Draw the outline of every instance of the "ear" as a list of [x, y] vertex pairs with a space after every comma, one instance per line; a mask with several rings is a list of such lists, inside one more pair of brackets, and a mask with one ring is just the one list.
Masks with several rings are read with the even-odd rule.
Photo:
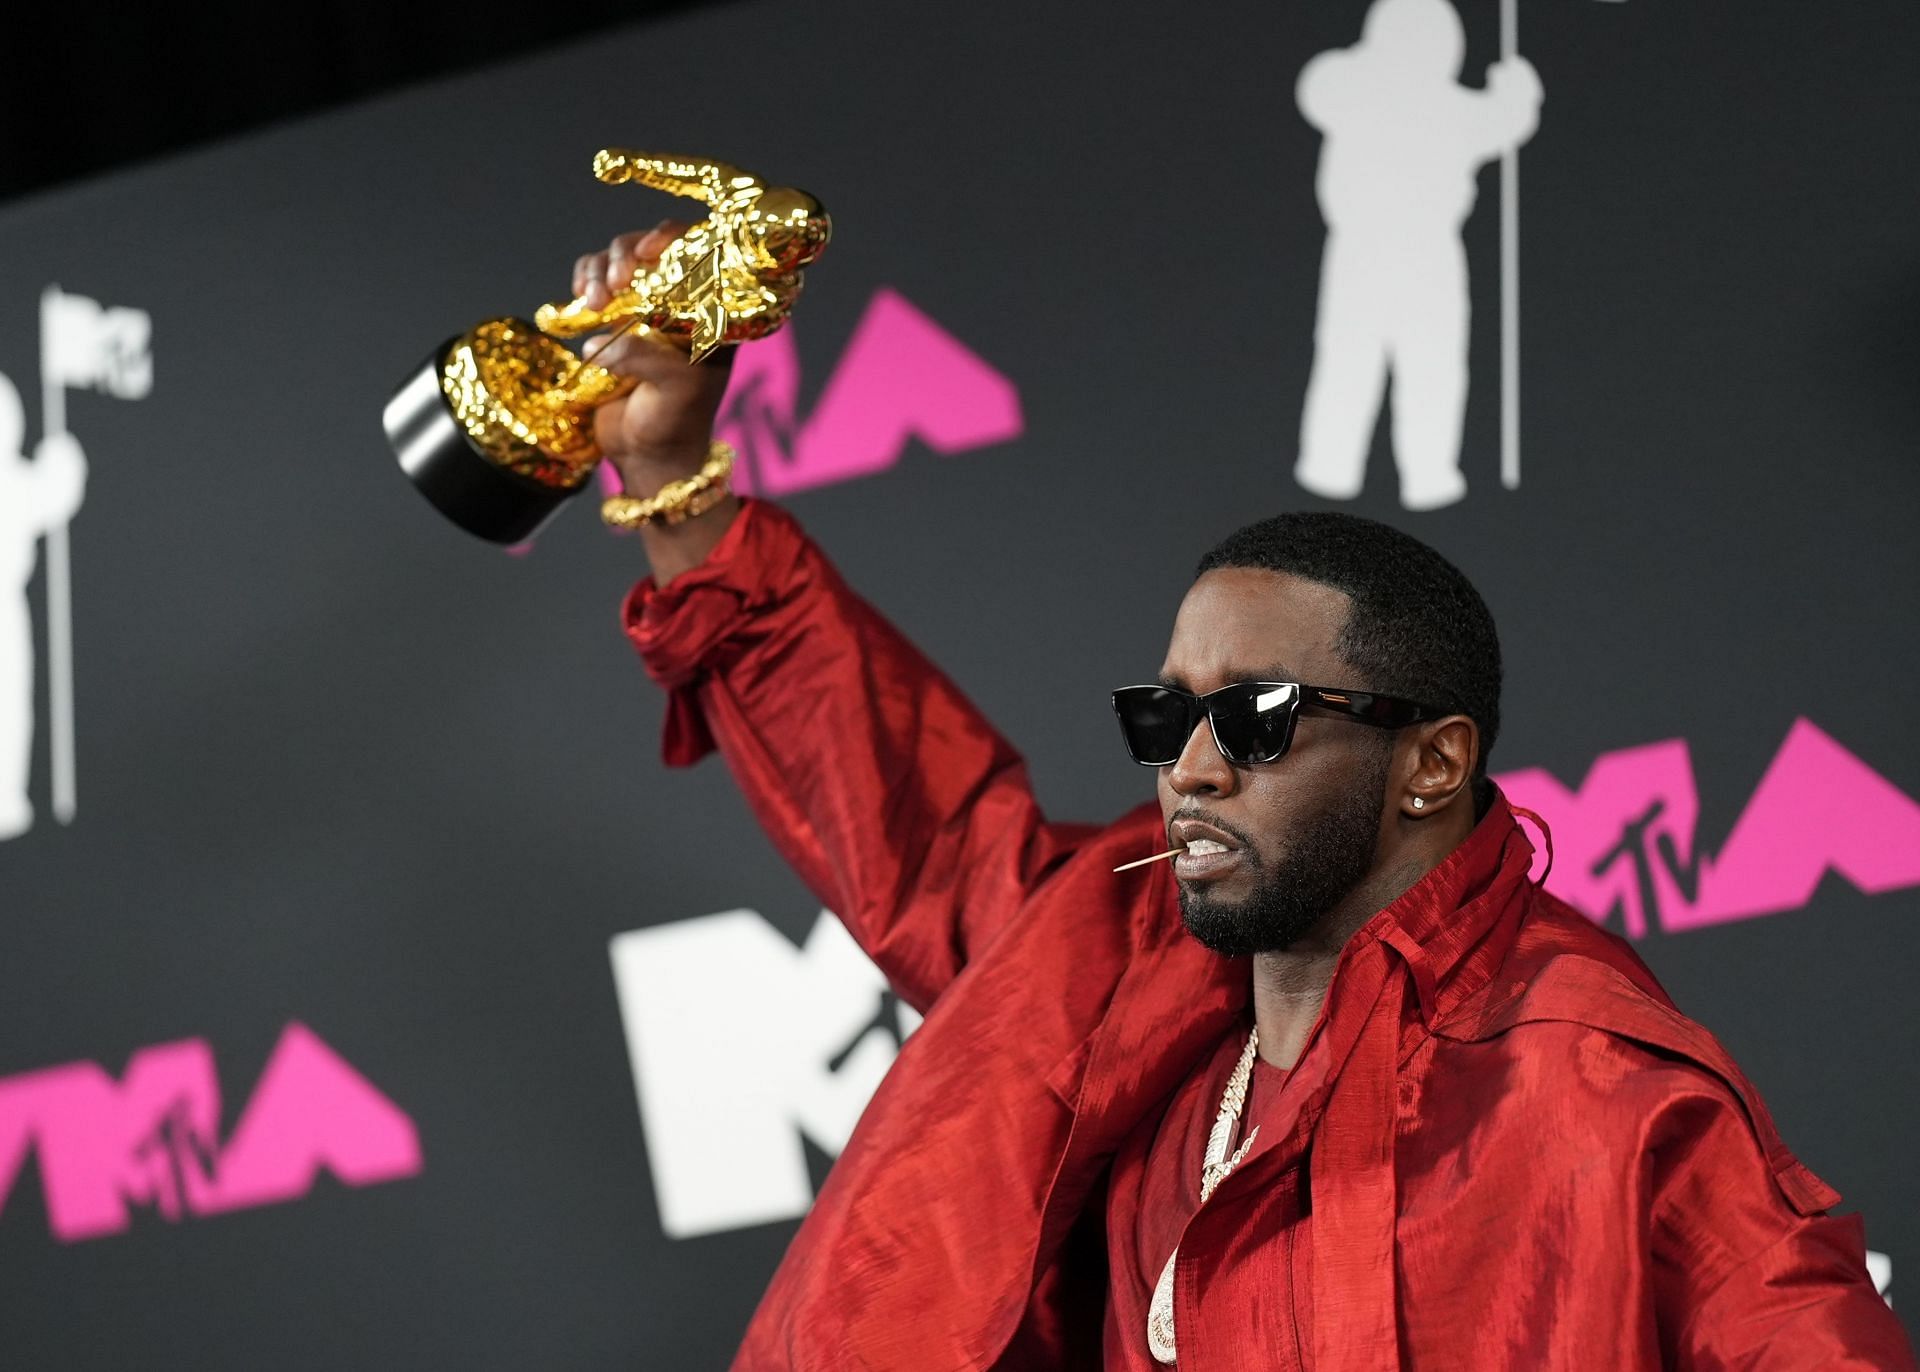
[[1428, 818], [1461, 805], [1472, 806], [1471, 783], [1479, 757], [1478, 729], [1472, 718], [1454, 715], [1409, 727], [1404, 745], [1402, 780], [1397, 807], [1402, 818], [1418, 820]]

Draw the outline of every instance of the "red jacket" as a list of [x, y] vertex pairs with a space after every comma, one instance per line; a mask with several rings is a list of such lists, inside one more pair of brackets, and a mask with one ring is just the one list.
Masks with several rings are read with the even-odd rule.
[[[777, 846], [925, 1019], [876, 1095], [769, 1287], [735, 1361], [735, 1369], [948, 1369], [1098, 1367], [1106, 1275], [1100, 1226], [1112, 1155], [1242, 1020], [1251, 991], [1248, 965], [1208, 953], [1184, 934], [1167, 866], [1114, 875], [1112, 866], [1164, 846], [1158, 807], [1145, 805], [1105, 829], [1051, 825], [1040, 816], [1019, 758], [953, 686], [845, 585], [817, 549], [778, 508], [751, 503], [711, 557], [661, 591], [644, 582], [627, 602], [628, 632], [669, 694], [666, 760], [689, 765], [717, 745]], [[1253, 1152], [1191, 1221], [1180, 1243], [1175, 1303], [1182, 1372], [1304, 1365], [1325, 1372], [1385, 1369], [1909, 1368], [1907, 1340], [1865, 1275], [1860, 1219], [1826, 1216], [1839, 1197], [1787, 1153], [1754, 1090], [1709, 1033], [1680, 1015], [1633, 952], [1527, 880], [1533, 848], [1501, 800], [1448, 859], [1358, 932], [1342, 953], [1318, 1024]], [[1311, 1317], [1298, 1351], [1258, 1346], [1260, 1303], [1293, 1298], [1287, 1232], [1312, 1212]]]

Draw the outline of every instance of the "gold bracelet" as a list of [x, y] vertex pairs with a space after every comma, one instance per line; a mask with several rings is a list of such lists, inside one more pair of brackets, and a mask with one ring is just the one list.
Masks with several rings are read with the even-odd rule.
[[728, 480], [735, 458], [734, 448], [716, 439], [710, 445], [707, 460], [695, 475], [666, 484], [651, 497], [643, 499], [626, 495], [608, 497], [600, 508], [603, 522], [614, 529], [629, 530], [656, 523], [676, 525], [711, 510], [730, 494]]

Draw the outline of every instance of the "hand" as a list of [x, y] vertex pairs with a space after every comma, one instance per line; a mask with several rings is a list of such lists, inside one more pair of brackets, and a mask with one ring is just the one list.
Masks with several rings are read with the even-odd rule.
[[[658, 334], [625, 333], [608, 342], [587, 339], [579, 351], [592, 362], [638, 382], [630, 394], [596, 408], [593, 433], [600, 452], [619, 471], [626, 494], [647, 498], [669, 482], [694, 474], [707, 460], [716, 415], [730, 377], [733, 348], [722, 348], [699, 364], [690, 366], [685, 345]], [[615, 293], [628, 288], [636, 271], [653, 266], [667, 246], [689, 227], [681, 221], [663, 221], [650, 230], [619, 236], [603, 251], [586, 255], [575, 264], [573, 292], [596, 309], [605, 306]], [[646, 526], [639, 536], [660, 587], [703, 561], [739, 513], [739, 501], [731, 495], [706, 512], [675, 526]]]
[[[626, 396], [598, 407], [594, 416], [594, 437], [601, 452], [619, 471], [628, 494], [646, 497], [669, 481], [692, 474], [705, 462], [712, 436], [713, 422], [730, 377], [732, 348], [721, 349], [701, 364], [690, 365], [684, 343], [655, 334], [639, 335], [634, 330], [606, 342], [604, 338], [585, 340], [578, 351], [592, 362], [640, 383]], [[576, 263], [572, 290], [596, 309], [605, 306], [617, 292], [628, 288], [636, 271], [651, 267], [670, 243], [689, 226], [679, 221], [664, 221], [650, 230], [618, 236], [605, 250], [584, 256]]]

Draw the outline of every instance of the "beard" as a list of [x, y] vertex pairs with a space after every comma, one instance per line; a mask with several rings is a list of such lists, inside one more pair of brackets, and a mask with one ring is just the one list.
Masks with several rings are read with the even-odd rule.
[[1232, 958], [1286, 950], [1304, 936], [1361, 882], [1372, 866], [1377, 843], [1390, 753], [1383, 752], [1370, 775], [1360, 777], [1335, 805], [1300, 824], [1276, 865], [1266, 866], [1249, 843], [1244, 850], [1256, 884], [1252, 894], [1235, 901], [1218, 900], [1180, 883], [1177, 891], [1184, 924], [1193, 937], [1212, 952]]

